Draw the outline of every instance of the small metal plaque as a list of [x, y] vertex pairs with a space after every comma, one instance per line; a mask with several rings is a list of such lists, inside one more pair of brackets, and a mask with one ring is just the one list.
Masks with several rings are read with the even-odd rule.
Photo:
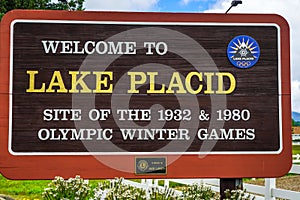
[[148, 158], [143, 157], [139, 157], [135, 159], [135, 171], [137, 175], [150, 175], [163, 174], [167, 174], [167, 170], [166, 159], [165, 157], [159, 157], [155, 158], [155, 157]]

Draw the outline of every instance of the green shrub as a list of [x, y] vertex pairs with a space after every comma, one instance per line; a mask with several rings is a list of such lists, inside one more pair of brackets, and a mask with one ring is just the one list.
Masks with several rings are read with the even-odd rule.
[[[167, 187], [162, 187], [150, 186], [147, 190], [140, 188], [135, 187], [124, 183], [124, 178], [119, 179], [117, 178], [113, 180], [98, 183], [98, 186], [92, 191], [90, 187], [88, 182], [80, 178], [80, 176], [75, 176], [77, 177], [65, 180], [61, 177], [56, 177], [48, 186], [48, 188], [45, 188], [42, 195], [44, 199], [49, 200], [119, 200], [181, 200], [214, 200], [219, 199], [219, 195], [210, 188], [201, 184], [196, 184], [184, 186], [182, 188], [182, 195], [177, 195], [175, 190]], [[245, 190], [225, 190], [225, 200], [253, 200], [255, 197], [251, 198], [250, 194], [247, 194]]]
[[175, 191], [173, 189], [165, 187], [166, 188], [152, 187], [148, 188], [148, 193], [143, 189], [128, 185], [123, 183], [124, 178], [119, 179], [115, 178], [117, 179], [112, 180], [108, 183], [99, 183], [98, 187], [94, 189], [94, 195], [95, 193], [93, 200], [103, 200], [101, 199], [110, 200], [129, 200], [127, 199], [136, 200], [143, 200], [147, 199], [154, 200], [174, 200], [179, 198], [175, 195]]
[[193, 184], [183, 188], [183, 190], [182, 199], [187, 200], [193, 200], [197, 199], [202, 200], [210, 200], [219, 199], [219, 195], [215, 192], [209, 187], [205, 186], [202, 183], [201, 185], [197, 184]]
[[175, 194], [175, 190], [172, 189], [167, 187], [162, 188], [156, 187], [150, 187], [149, 190], [149, 194], [150, 200], [175, 200], [180, 198]]
[[251, 200], [255, 199], [255, 197], [251, 198], [251, 195], [246, 193], [246, 190], [226, 190], [225, 193], [225, 200]]
[[108, 182], [99, 183], [98, 187], [94, 189], [94, 196], [93, 200], [104, 200], [102, 199], [109, 200], [125, 200], [129, 199], [136, 200], [141, 200], [146, 198], [146, 194], [145, 190], [140, 189], [133, 186], [127, 185], [123, 183], [123, 178], [119, 179], [115, 179]]
[[76, 176], [75, 178], [71, 178], [67, 180], [65, 180], [61, 177], [57, 176], [50, 184], [49, 182], [48, 188], [45, 188], [44, 191], [42, 195], [44, 199], [49, 200], [81, 200], [88, 199], [88, 194], [89, 196], [90, 189], [88, 181], [86, 181], [80, 178], [80, 176]]

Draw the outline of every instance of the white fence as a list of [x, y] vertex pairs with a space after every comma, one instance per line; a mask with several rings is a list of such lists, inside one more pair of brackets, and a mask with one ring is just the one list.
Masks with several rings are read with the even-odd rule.
[[293, 163], [300, 163], [300, 154], [296, 154], [298, 155], [293, 155]]
[[292, 144], [295, 145], [300, 145], [300, 134], [292, 134]]
[[[248, 191], [252, 196], [255, 196], [255, 200], [274, 200], [277, 198], [295, 200], [300, 200], [300, 192], [293, 191], [276, 188], [276, 178], [265, 178], [265, 186], [259, 186], [257, 185], [244, 183], [242, 187]], [[169, 186], [169, 183], [172, 182], [189, 185], [194, 183], [203, 184], [210, 187], [213, 191], [219, 192], [220, 183], [219, 179], [163, 179], [164, 183], [164, 186]], [[144, 179], [139, 183], [127, 180], [124, 180], [126, 184], [129, 184], [139, 188], [143, 188], [146, 189], [151, 186], [164, 187], [158, 185], [158, 179]], [[290, 173], [296, 174], [300, 174], [300, 165], [293, 164], [292, 169], [291, 167]], [[181, 194], [180, 190], [175, 192], [180, 195]]]

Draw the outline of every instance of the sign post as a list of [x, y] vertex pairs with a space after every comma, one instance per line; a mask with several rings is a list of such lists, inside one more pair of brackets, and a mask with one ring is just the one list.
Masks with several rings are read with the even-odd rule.
[[230, 191], [239, 189], [243, 189], [243, 182], [241, 178], [221, 178], [220, 181], [220, 199], [226, 199], [225, 192], [226, 190], [230, 190]]
[[0, 116], [0, 172], [11, 179], [40, 179], [51, 178], [57, 175], [68, 176], [80, 175], [87, 178], [110, 178], [114, 177], [135, 178], [190, 178], [197, 177], [210, 178], [214, 177], [229, 178], [281, 176], [289, 171], [291, 164], [291, 140], [289, 48], [289, 30], [286, 20], [276, 15], [245, 15], [149, 13], [37, 11], [19, 11], [9, 12], [1, 21]]

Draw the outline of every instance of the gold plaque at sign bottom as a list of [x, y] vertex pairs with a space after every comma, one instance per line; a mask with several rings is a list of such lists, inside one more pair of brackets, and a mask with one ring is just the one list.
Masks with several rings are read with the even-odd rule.
[[162, 175], [166, 175], [167, 173], [167, 165], [166, 158], [164, 157], [150, 157], [152, 158], [146, 157], [136, 157], [135, 160], [135, 171], [136, 175], [158, 175], [156, 174]]

